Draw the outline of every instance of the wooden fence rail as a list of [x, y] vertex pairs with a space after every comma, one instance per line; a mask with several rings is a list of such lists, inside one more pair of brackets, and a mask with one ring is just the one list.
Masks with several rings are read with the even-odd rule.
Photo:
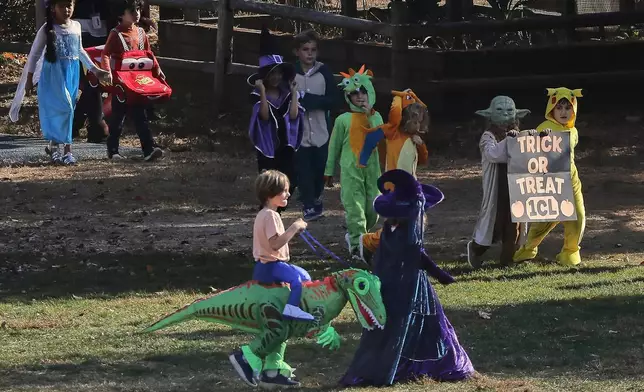
[[[224, 74], [229, 73], [249, 73], [255, 67], [231, 63], [231, 42], [233, 30], [232, 24], [234, 11], [253, 12], [300, 21], [384, 35], [392, 38], [391, 62], [392, 66], [390, 78], [384, 84], [394, 86], [403, 86], [407, 84], [408, 73], [405, 68], [407, 59], [409, 38], [436, 35], [457, 35], [480, 32], [506, 32], [530, 30], [573, 29], [577, 27], [644, 24], [644, 11], [633, 11], [626, 13], [600, 13], [551, 17], [547, 16], [505, 20], [471, 21], [440, 23], [422, 26], [405, 24], [403, 16], [405, 3], [399, 3], [403, 7], [392, 7], [392, 24], [388, 24], [280, 4], [265, 3], [254, 0], [150, 0], [151, 4], [170, 7], [211, 9], [218, 8], [218, 22], [217, 45], [214, 64], [201, 64], [174, 59], [168, 62], [194, 69], [202, 69], [214, 72], [215, 82], [215, 113], [219, 111], [224, 90]], [[466, 86], [496, 83], [514, 83], [518, 80], [525, 81], [531, 78], [540, 82], [559, 79], [559, 75], [535, 75], [516, 79], [512, 78], [476, 79], [456, 81], [432, 81], [434, 85]]]
[[[197, 11], [202, 9], [216, 11], [218, 15], [217, 39], [215, 61], [211, 62], [159, 57], [161, 65], [214, 73], [215, 103], [215, 115], [219, 112], [224, 93], [224, 78], [226, 73], [249, 73], [257, 67], [232, 62], [232, 40], [234, 12], [238, 11], [262, 13], [293, 20], [383, 35], [392, 38], [391, 62], [392, 66], [390, 78], [378, 83], [382, 85], [399, 87], [407, 85], [408, 73], [405, 66], [407, 60], [409, 38], [437, 35], [447, 36], [481, 32], [506, 32], [532, 30], [573, 29], [579, 27], [622, 25], [630, 25], [644, 23], [644, 11], [637, 11], [556, 16], [545, 16], [504, 20], [470, 21], [439, 23], [422, 26], [403, 23], [406, 3], [395, 1], [391, 11], [392, 24], [388, 24], [285, 5], [261, 2], [256, 0], [150, 0], [149, 4], [166, 7]], [[432, 85], [444, 87], [497, 84], [535, 81], [558, 80], [562, 75], [533, 75], [519, 78], [497, 78], [430, 81]], [[0, 51], [24, 53], [28, 53], [30, 44], [0, 42]], [[635, 71], [620, 71], [616, 74], [607, 73], [567, 75], [569, 77], [625, 77]], [[186, 14], [186, 20], [199, 22], [198, 12]], [[38, 18], [42, 20], [42, 0], [36, 0]], [[433, 75], [427, 75], [430, 80]]]

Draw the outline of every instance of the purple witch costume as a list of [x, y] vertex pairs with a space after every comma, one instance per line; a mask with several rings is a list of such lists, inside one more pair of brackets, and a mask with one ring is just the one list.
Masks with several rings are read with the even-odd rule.
[[288, 85], [295, 77], [295, 69], [293, 65], [284, 62], [282, 56], [276, 54], [271, 36], [267, 29], [263, 28], [260, 40], [260, 48], [259, 71], [248, 78], [249, 85], [254, 86], [256, 80], [261, 79], [265, 80], [271, 71], [278, 69], [282, 72], [283, 80], [279, 87], [279, 97], [267, 96], [269, 111], [269, 117], [267, 121], [263, 121], [259, 116], [260, 104], [260, 95], [257, 89], [252, 90], [251, 97], [253, 108], [249, 128], [249, 136], [257, 151], [258, 167], [259, 172], [269, 169], [279, 170], [288, 176], [290, 184], [290, 193], [293, 194], [297, 183], [295, 168], [295, 153], [300, 147], [303, 133], [302, 120], [303, 109], [300, 105], [296, 119], [290, 119], [290, 108], [291, 100], [301, 98], [292, 96]]
[[[375, 200], [374, 207], [381, 216], [398, 220], [394, 226], [389, 219], [385, 222], [379, 247], [374, 258], [373, 272], [381, 279], [381, 292], [387, 315], [387, 321], [383, 330], [363, 331], [358, 349], [347, 372], [339, 382], [344, 386], [386, 386], [423, 377], [444, 381], [465, 380], [475, 372], [467, 354], [458, 341], [455, 331], [444, 313], [438, 298], [428, 278], [427, 273], [438, 278], [440, 282], [447, 284], [453, 282], [452, 278], [435, 264], [422, 248], [424, 211], [442, 201], [443, 195], [440, 190], [432, 186], [419, 184], [410, 174], [402, 170], [393, 170], [383, 174], [377, 182], [382, 194]], [[392, 183], [395, 188], [393, 192], [388, 192], [385, 183]]]

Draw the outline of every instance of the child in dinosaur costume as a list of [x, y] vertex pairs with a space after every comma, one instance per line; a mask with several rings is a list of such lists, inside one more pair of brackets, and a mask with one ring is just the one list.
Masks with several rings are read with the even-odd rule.
[[[417, 164], [426, 164], [428, 158], [428, 149], [419, 135], [427, 132], [429, 125], [429, 114], [426, 106], [410, 88], [403, 91], [392, 91], [393, 99], [387, 123], [367, 135], [360, 156], [359, 165], [365, 165], [381, 140], [386, 139], [386, 156], [385, 171], [399, 169], [404, 170], [416, 177]], [[382, 229], [372, 233], [367, 233], [360, 237], [359, 255], [365, 262], [369, 262], [370, 256], [378, 247]]]
[[358, 259], [360, 236], [366, 233], [377, 223], [378, 217], [372, 207], [374, 199], [380, 194], [377, 183], [380, 173], [379, 155], [376, 150], [363, 166], [359, 166], [359, 156], [364, 144], [367, 133], [383, 124], [382, 116], [373, 109], [376, 99], [375, 91], [371, 81], [374, 74], [363, 65], [358, 72], [350, 68], [349, 73], [340, 73], [344, 78], [340, 85], [344, 90], [345, 99], [352, 110], [337, 117], [334, 126], [331, 137], [325, 175], [328, 183], [332, 177], [339, 159], [341, 171], [341, 199], [346, 212], [347, 232], [345, 238], [353, 258]]
[[199, 299], [167, 316], [147, 328], [143, 332], [152, 332], [187, 320], [196, 319], [227, 325], [234, 329], [252, 334], [254, 338], [249, 344], [230, 355], [230, 359], [240, 377], [249, 385], [271, 389], [301, 385], [293, 373], [293, 369], [283, 360], [287, 339], [296, 337], [317, 338], [317, 343], [332, 350], [339, 348], [341, 340], [339, 335], [331, 325], [331, 321], [337, 317], [349, 301], [357, 319], [365, 330], [382, 329], [385, 325], [387, 317], [380, 291], [381, 284], [377, 276], [359, 269], [348, 269], [333, 273], [322, 280], [303, 283], [302, 307], [316, 317], [314, 323], [283, 319], [281, 310], [287, 302], [290, 292], [289, 288], [284, 284], [265, 285], [252, 280], [227, 290], [218, 292], [207, 298]]
[[[570, 170], [577, 220], [563, 222], [564, 228], [564, 243], [561, 251], [557, 256], [557, 262], [563, 265], [574, 266], [581, 262], [579, 245], [582, 239], [585, 227], [585, 210], [582, 191], [582, 186], [574, 160], [574, 150], [579, 138], [575, 123], [577, 116], [578, 102], [577, 98], [582, 97], [581, 89], [571, 90], [567, 88], [562, 87], [554, 89], [547, 89], [548, 101], [545, 113], [546, 121], [539, 125], [537, 130], [551, 130], [555, 132], [570, 132], [570, 143], [571, 159]], [[538, 252], [538, 246], [552, 229], [556, 227], [559, 222], [531, 223], [526, 242], [514, 255], [514, 260], [518, 262], [535, 258]]]

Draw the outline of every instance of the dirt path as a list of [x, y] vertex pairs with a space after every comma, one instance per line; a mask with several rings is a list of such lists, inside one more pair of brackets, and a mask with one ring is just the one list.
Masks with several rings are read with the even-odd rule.
[[[87, 291], [118, 289], [101, 286], [101, 274], [119, 273], [129, 269], [131, 275], [157, 273], [166, 276], [154, 284], [180, 286], [190, 283], [174, 281], [172, 271], [204, 263], [227, 264], [230, 275], [202, 277], [205, 284], [225, 286], [247, 272], [251, 262], [251, 226], [257, 208], [252, 189], [255, 167], [253, 161], [219, 157], [205, 153], [176, 153], [153, 165], [100, 161], [82, 162], [76, 167], [44, 167], [0, 168], [0, 196], [3, 212], [0, 222], [0, 258], [7, 261], [0, 266], [0, 292], [7, 294], [29, 287], [38, 290], [66, 290], [60, 283], [66, 279], [88, 279]], [[592, 168], [581, 165], [580, 170], [584, 184], [588, 222], [583, 245], [583, 257], [590, 263], [592, 259], [611, 260], [618, 264], [640, 263], [644, 258], [644, 206], [640, 203], [644, 190], [644, 175], [640, 171], [614, 167]], [[469, 270], [463, 258], [465, 245], [471, 233], [480, 201], [480, 182], [477, 162], [464, 160], [454, 161], [434, 159], [421, 176], [421, 180], [437, 185], [446, 195], [445, 201], [430, 212], [426, 240], [428, 249], [438, 262], [457, 274]], [[345, 233], [343, 212], [337, 187], [325, 192], [327, 210], [325, 218], [310, 225], [310, 230], [320, 241], [342, 256], [346, 256], [343, 239]], [[557, 229], [544, 243], [540, 253], [551, 260], [561, 246], [561, 229]], [[315, 261], [312, 253], [298, 240], [292, 253], [305, 266]], [[287, 223], [301, 215], [296, 205], [283, 215]], [[60, 279], [59, 284], [50, 281], [53, 272]], [[496, 257], [496, 252], [490, 252], [490, 258]], [[123, 290], [130, 283], [123, 281]]]

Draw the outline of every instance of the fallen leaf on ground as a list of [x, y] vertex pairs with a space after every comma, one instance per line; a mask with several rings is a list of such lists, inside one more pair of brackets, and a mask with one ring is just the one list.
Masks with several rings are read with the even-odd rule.
[[491, 313], [486, 312], [482, 311], [478, 311], [478, 315], [480, 318], [488, 320], [491, 319]]

